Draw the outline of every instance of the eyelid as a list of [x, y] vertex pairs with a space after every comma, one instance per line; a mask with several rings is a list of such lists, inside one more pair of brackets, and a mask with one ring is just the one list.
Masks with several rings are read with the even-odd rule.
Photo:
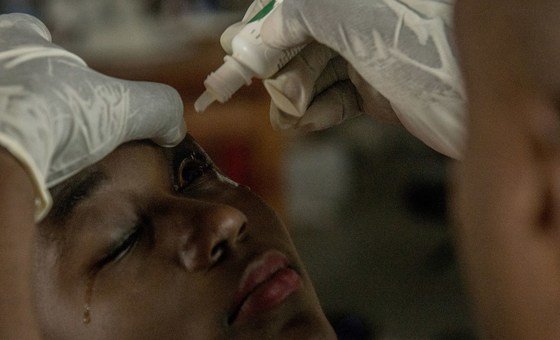
[[120, 238], [118, 242], [114, 242], [115, 245], [111, 246], [111, 247], [98, 263], [96, 266], [97, 268], [101, 268], [110, 263], [116, 262], [126, 255], [134, 246], [138, 240], [143, 228], [143, 222], [138, 222], [125, 236]]

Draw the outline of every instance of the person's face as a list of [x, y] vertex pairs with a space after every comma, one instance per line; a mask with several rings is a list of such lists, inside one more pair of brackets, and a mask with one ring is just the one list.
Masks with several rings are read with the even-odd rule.
[[271, 209], [246, 187], [236, 185], [222, 176], [192, 138], [188, 138], [174, 149], [163, 149], [148, 143], [133, 143], [122, 146], [105, 159], [52, 190], [55, 204], [48, 218], [39, 226], [34, 277], [38, 317], [46, 339], [160, 339], [277, 338], [302, 339], [335, 337], [322, 312], [310, 281], [302, 266], [286, 229]]

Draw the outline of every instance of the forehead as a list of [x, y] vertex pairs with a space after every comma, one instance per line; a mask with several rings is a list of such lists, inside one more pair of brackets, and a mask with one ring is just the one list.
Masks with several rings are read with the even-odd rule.
[[97, 164], [108, 171], [114, 173], [128, 171], [136, 174], [141, 173], [147, 173], [144, 164], [149, 165], [157, 165], [155, 168], [161, 170], [167, 167], [175, 168], [192, 150], [203, 152], [201, 148], [191, 136], [187, 135], [180, 144], [174, 147], [168, 148], [161, 147], [149, 141], [138, 141], [125, 144], [116, 149], [107, 157]]
[[158, 184], [168, 183], [171, 166], [175, 152], [167, 152], [159, 147], [149, 143], [130, 143], [120, 147], [102, 161], [98, 163], [98, 166], [108, 179], [104, 186], [105, 190], [110, 189], [127, 188], [134, 187], [140, 190], [145, 189]]

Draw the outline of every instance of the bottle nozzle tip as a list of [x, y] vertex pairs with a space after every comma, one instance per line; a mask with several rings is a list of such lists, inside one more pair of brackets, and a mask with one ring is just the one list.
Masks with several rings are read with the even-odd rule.
[[203, 93], [195, 102], [194, 105], [195, 110], [200, 113], [201, 112], [205, 111], [210, 104], [212, 104], [215, 100], [215, 99], [210, 92], [206, 90]]

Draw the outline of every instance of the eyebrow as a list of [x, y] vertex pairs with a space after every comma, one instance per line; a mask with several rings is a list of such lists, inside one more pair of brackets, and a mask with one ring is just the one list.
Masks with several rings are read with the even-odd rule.
[[106, 173], [98, 167], [93, 167], [82, 172], [77, 177], [69, 180], [53, 194], [55, 203], [49, 217], [58, 222], [63, 222], [73, 213], [74, 209], [77, 205], [93, 195], [97, 189], [98, 189], [109, 179]]

